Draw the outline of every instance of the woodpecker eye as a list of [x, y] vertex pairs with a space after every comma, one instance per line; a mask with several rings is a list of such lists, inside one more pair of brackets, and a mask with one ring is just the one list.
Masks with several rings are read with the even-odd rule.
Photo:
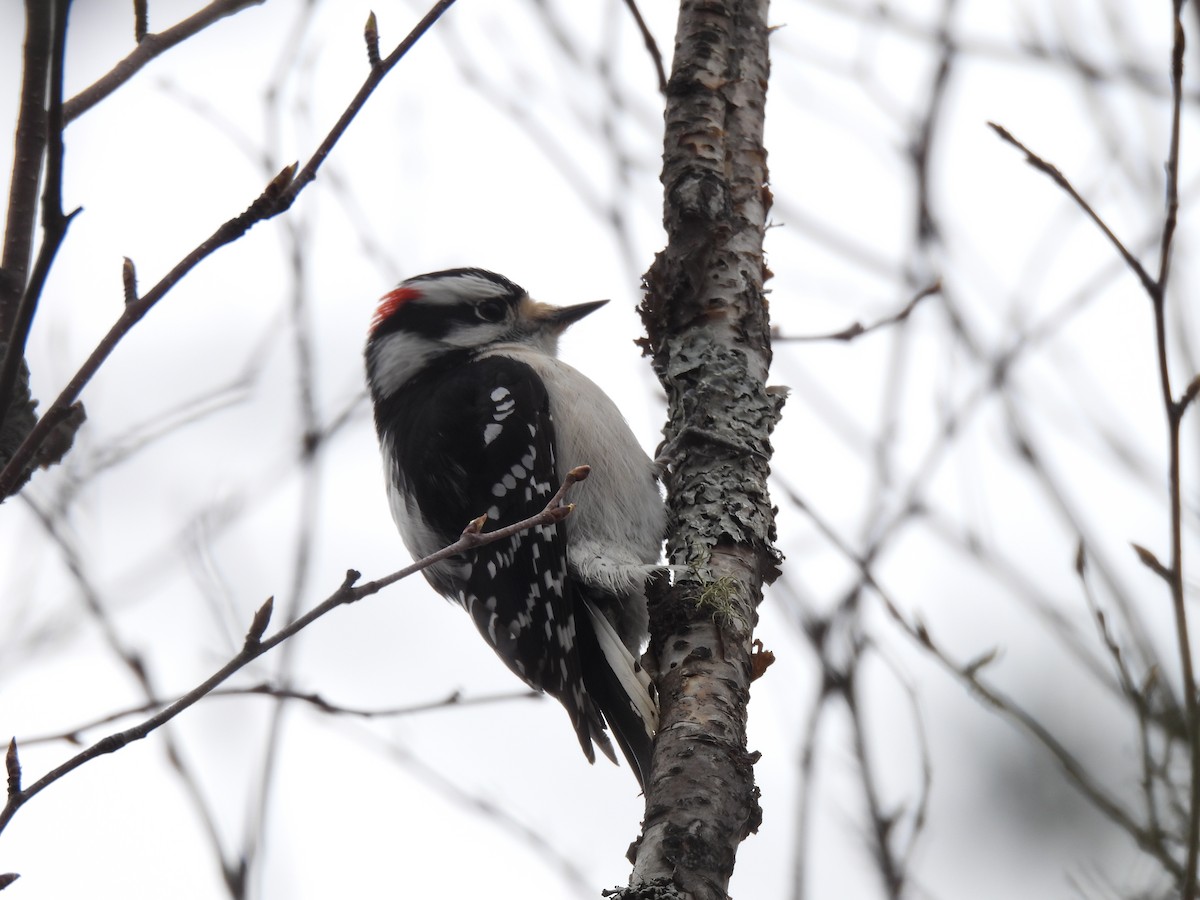
[[479, 319], [483, 321], [493, 323], [498, 322], [504, 319], [506, 312], [506, 307], [504, 303], [501, 299], [492, 299], [479, 303], [476, 308], [476, 314]]

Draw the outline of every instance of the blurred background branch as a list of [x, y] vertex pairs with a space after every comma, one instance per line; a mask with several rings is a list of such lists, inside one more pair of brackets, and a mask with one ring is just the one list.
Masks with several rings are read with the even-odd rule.
[[[792, 388], [771, 476], [786, 567], [763, 601], [758, 635], [778, 660], [751, 688], [748, 730], [764, 826], [741, 846], [729, 893], [765, 897], [1180, 897], [1193, 852], [1195, 722], [1179, 622], [1194, 610], [1199, 420], [1186, 416], [1200, 359], [1195, 309], [1198, 85], [1194, 69], [1196, 13], [1170, 3], [775, 0], [771, 23], [769, 302], [777, 335], [826, 337], [777, 342], [770, 380]], [[523, 1], [458, 9], [412, 51], [412, 77], [385, 82], [281, 226], [255, 229], [187, 275], [87, 383], [88, 417], [59, 465], [37, 473], [0, 517], [0, 718], [10, 734], [71, 737], [70, 728], [180, 694], [238, 651], [255, 599], [278, 593], [310, 609], [331, 571], [392, 571], [406, 561], [389, 521], [361, 386], [360, 349], [374, 299], [407, 274], [458, 265], [490, 266], [559, 303], [613, 298], [593, 330], [564, 340], [564, 355], [616, 396], [647, 448], [659, 440], [663, 395], [634, 345], [639, 277], [661, 245], [662, 98], [648, 36], [665, 55], [677, 24], [668, 5], [624, 2]], [[47, 896], [140, 892], [203, 897], [368, 895], [401, 878], [411, 894], [436, 895], [452, 872], [461, 890], [498, 897], [587, 897], [628, 877], [623, 856], [643, 810], [621, 770], [585, 769], [546, 703], [488, 703], [416, 716], [333, 715], [310, 697], [353, 711], [404, 709], [438, 697], [500, 695], [515, 685], [480, 652], [470, 628], [420, 586], [404, 586], [296, 644], [286, 667], [251, 665], [247, 681], [275, 689], [281, 726], [272, 732], [259, 695], [199, 705], [158, 738], [106, 757], [23, 810], [0, 842], [0, 866]], [[122, 258], [134, 259], [145, 298], [181, 258], [291, 160], [305, 157], [363, 80], [365, 3], [246, 4], [153, 0], [138, 14], [74, 3], [64, 51], [62, 209], [82, 208], [50, 266], [27, 340], [29, 400], [59, 393], [125, 306]], [[2, 290], [19, 297], [38, 249], [52, 55], [48, 17], [24, 58], [22, 9], [0, 10], [0, 112], [41, 147], [33, 159], [0, 156], [12, 179]], [[1161, 289], [1156, 298], [1072, 200], [996, 139], [986, 122], [999, 122], [1061, 173]], [[375, 9], [381, 43], [427, 7], [412, 0]], [[63, 759], [63, 741], [21, 745], [24, 770], [47, 771]], [[80, 116], [79, 102], [137, 60], [137, 71]]]

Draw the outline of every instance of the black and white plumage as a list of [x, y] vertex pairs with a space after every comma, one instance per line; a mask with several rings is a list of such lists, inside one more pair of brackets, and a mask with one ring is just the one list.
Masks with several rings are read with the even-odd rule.
[[560, 308], [537, 303], [507, 278], [479, 269], [454, 269], [410, 278], [381, 298], [364, 352], [392, 513], [408, 550], [419, 558], [455, 541], [468, 521], [486, 513], [485, 532], [530, 517], [543, 509], [571, 468], [589, 464], [591, 476], [573, 489], [574, 512], [565, 520], [497, 541], [424, 570], [436, 591], [464, 607], [489, 645], [526, 684], [555, 696], [567, 710], [587, 759], [594, 761], [594, 746], [616, 761], [604, 726], [609, 725], [641, 784], [648, 774], [651, 741], [657, 724], [657, 705], [638, 659], [648, 631], [644, 582], [658, 567], [665, 513], [651, 464], [614, 404], [593, 382], [555, 357], [558, 337], [565, 328], [607, 301]]

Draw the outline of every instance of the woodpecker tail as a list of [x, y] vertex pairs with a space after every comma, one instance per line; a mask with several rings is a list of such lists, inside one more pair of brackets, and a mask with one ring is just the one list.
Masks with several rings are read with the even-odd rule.
[[580, 596], [585, 614], [575, 613], [577, 636], [583, 675], [588, 693], [604, 717], [643, 790], [650, 773], [652, 741], [658, 724], [658, 709], [650, 680], [601, 611], [585, 596]]

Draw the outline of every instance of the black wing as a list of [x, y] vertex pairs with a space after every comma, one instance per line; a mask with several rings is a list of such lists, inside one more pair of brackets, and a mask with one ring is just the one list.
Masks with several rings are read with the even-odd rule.
[[[461, 359], [457, 365], [414, 380], [390, 401], [398, 407], [383, 411], [380, 422], [407, 422], [404, 433], [390, 433], [395, 461], [426, 520], [436, 533], [454, 540], [469, 520], [486, 513], [485, 533], [540, 513], [557, 489], [554, 427], [544, 386], [530, 366], [508, 358]], [[574, 587], [567, 576], [566, 542], [563, 523], [540, 526], [465, 554], [463, 568], [428, 574], [436, 589], [465, 608], [488, 644], [526, 684], [555, 696], [567, 710], [588, 760], [594, 761], [593, 742], [614, 759], [601, 716], [584, 686], [579, 653]]]

